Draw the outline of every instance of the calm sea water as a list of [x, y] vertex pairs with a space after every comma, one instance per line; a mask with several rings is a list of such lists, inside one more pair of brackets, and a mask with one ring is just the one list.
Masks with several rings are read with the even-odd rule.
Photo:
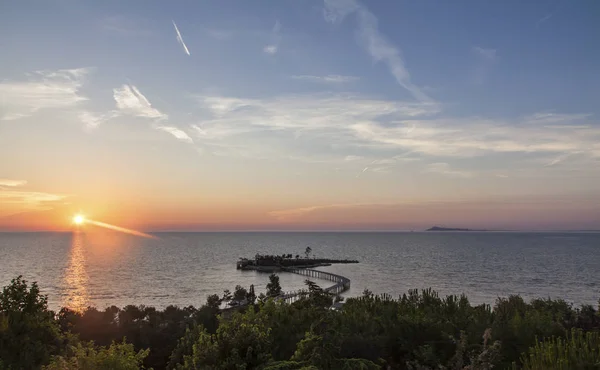
[[[576, 304], [596, 304], [600, 296], [600, 234], [596, 233], [467, 233], [160, 233], [157, 239], [147, 239], [117, 233], [95, 234], [75, 233], [0, 233], [0, 284], [5, 287], [13, 277], [21, 274], [31, 281], [37, 281], [53, 309], [63, 306], [80, 308], [92, 305], [101, 308], [111, 305], [143, 304], [162, 308], [170, 304], [182, 306], [203, 304], [207, 295], [234, 288], [238, 284], [245, 286], [255, 285], [257, 292], [265, 290], [268, 274], [236, 270], [235, 263], [239, 257], [250, 257], [257, 253], [283, 253], [302, 254], [308, 245], [318, 257], [346, 258], [359, 259], [359, 264], [329, 266], [321, 269], [343, 275], [351, 279], [352, 287], [347, 296], [360, 295], [366, 287], [376, 293], [401, 294], [412, 288], [433, 288], [443, 294], [466, 294], [475, 303], [493, 303], [497, 297], [518, 293], [526, 298], [539, 297], [563, 298]], [[283, 272], [280, 277], [283, 290], [294, 290], [303, 287], [303, 277]], [[331, 283], [322, 281], [323, 287]]]

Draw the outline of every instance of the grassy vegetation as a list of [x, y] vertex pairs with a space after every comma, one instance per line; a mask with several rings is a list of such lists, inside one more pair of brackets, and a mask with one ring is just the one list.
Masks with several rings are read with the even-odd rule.
[[63, 308], [58, 314], [48, 310], [46, 298], [40, 294], [36, 283], [29, 285], [19, 277], [3, 290], [0, 297], [0, 369], [223, 369], [485, 369], [588, 369], [600, 367], [600, 316], [593, 306], [574, 307], [561, 300], [540, 299], [527, 302], [517, 296], [498, 299], [495, 305], [471, 305], [466, 296], [440, 297], [434, 290], [412, 291], [398, 298], [365, 292], [362, 297], [348, 299], [340, 311], [331, 310], [332, 297], [315, 284], [307, 284], [307, 296], [289, 305], [264, 296], [245, 307], [220, 313], [221, 297], [211, 296], [203, 307], [168, 307], [162, 310], [142, 306], [110, 307], [102, 311], [92, 308], [79, 313]]

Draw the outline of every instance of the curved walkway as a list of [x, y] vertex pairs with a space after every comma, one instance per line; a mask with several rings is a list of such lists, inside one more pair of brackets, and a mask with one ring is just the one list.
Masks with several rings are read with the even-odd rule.
[[[327, 293], [331, 293], [336, 295], [342, 293], [350, 288], [350, 279], [343, 276], [327, 272], [302, 268], [283, 268], [282, 271], [288, 272], [319, 279], [334, 281], [336, 284], [323, 289]], [[306, 290], [297, 290], [299, 291], [287, 292], [282, 294], [279, 298], [284, 300], [289, 303], [293, 302], [300, 298], [302, 295], [306, 294]]]

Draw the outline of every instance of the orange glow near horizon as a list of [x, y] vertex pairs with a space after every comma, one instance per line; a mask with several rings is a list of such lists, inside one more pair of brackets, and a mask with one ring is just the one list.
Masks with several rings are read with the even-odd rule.
[[129, 234], [142, 237], [149, 238], [156, 238], [155, 236], [145, 233], [138, 231], [117, 226], [102, 222], [89, 219], [86, 219], [81, 221], [90, 224], [108, 229]]
[[85, 217], [83, 215], [79, 214], [78, 214], [73, 217], [73, 223], [76, 225], [82, 225], [85, 221]]

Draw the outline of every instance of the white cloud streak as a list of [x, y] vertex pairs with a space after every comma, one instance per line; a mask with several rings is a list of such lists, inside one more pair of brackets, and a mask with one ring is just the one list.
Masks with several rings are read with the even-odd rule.
[[277, 53], [278, 47], [277, 45], [268, 45], [263, 48], [263, 51], [268, 54], [273, 55]]
[[600, 158], [600, 126], [590, 121], [591, 116], [584, 114], [539, 113], [512, 120], [494, 120], [476, 117], [452, 118], [441, 118], [436, 116], [439, 110], [436, 104], [417, 102], [399, 102], [339, 94], [281, 96], [268, 99], [251, 99], [211, 96], [197, 97], [209, 117], [195, 128], [197, 136], [203, 140], [224, 139], [231, 136], [249, 134], [258, 131], [289, 131], [292, 135], [301, 131], [310, 140], [321, 138], [329, 141], [334, 140], [345, 145], [393, 150], [414, 154], [406, 162], [419, 155], [442, 157], [465, 157], [507, 153], [541, 153], [557, 155], [578, 152], [583, 156]]
[[163, 120], [169, 117], [153, 107], [148, 100], [135, 86], [124, 84], [122, 87], [113, 89], [113, 96], [116, 102], [118, 108], [122, 113], [140, 117]]
[[73, 107], [89, 99], [80, 93], [80, 89], [91, 70], [90, 68], [80, 68], [78, 69], [65, 69], [53, 71], [39, 71], [29, 74], [27, 81], [0, 82], [0, 111], [4, 112], [0, 116], [0, 120], [14, 120], [30, 116], [42, 109], [61, 109]]
[[378, 27], [378, 20], [366, 7], [355, 0], [324, 0], [324, 16], [327, 21], [334, 23], [341, 22], [348, 14], [356, 13], [358, 24], [358, 35], [360, 41], [375, 62], [384, 62], [398, 83], [404, 88], [416, 99], [422, 102], [434, 102], [421, 88], [412, 83], [410, 74], [405, 66], [404, 60], [402, 59], [400, 50], [390, 43], [385, 36], [380, 33]]
[[495, 61], [497, 57], [496, 53], [496, 49], [487, 48], [483, 48], [478, 46], [474, 46], [476, 47], [473, 47], [473, 52], [480, 57], [489, 61]]
[[448, 163], [438, 162], [440, 163], [431, 163], [425, 168], [424, 172], [433, 173], [439, 174], [452, 177], [468, 178], [473, 177], [473, 173], [466, 171], [453, 169]]
[[345, 161], [358, 161], [364, 159], [364, 157], [362, 156], [353, 155], [349, 155], [344, 158]]
[[0, 178], [0, 186], [11, 187], [15, 187], [22, 186], [28, 183], [24, 180], [19, 180], [7, 179]]
[[191, 55], [189, 50], [185, 43], [179, 30], [173, 19], [172, 22], [177, 36], [177, 40], [178, 42], [182, 47], [185, 53], [189, 56]]
[[264, 45], [263, 52], [264, 52], [271, 55], [275, 55], [278, 52], [279, 46], [281, 39], [281, 24], [278, 19], [274, 25], [271, 32], [271, 43], [265, 46]]
[[319, 83], [336, 84], [340, 84], [352, 82], [359, 80], [359, 77], [353, 76], [348, 76], [331, 74], [325, 76], [303, 75], [293, 75], [291, 79], [301, 80]]
[[78, 115], [79, 120], [85, 124], [85, 128], [89, 130], [95, 129], [103, 123], [111, 119], [119, 116], [119, 112], [115, 111], [111, 111], [106, 113], [101, 113], [84, 110], [81, 110]]
[[535, 27], [537, 28], [543, 23], [549, 20], [549, 19], [554, 15], [551, 13], [541, 18], [535, 23]]
[[184, 142], [187, 143], [193, 143], [193, 139], [184, 131], [176, 127], [172, 126], [167, 126], [157, 125], [155, 128], [158, 130], [166, 132], [172, 135], [179, 140]]
[[268, 215], [277, 219], [281, 221], [286, 221], [291, 219], [295, 219], [316, 211], [328, 209], [347, 208], [352, 208], [369, 205], [370, 204], [357, 203], [352, 204], [334, 204], [314, 206], [304, 207], [292, 209], [274, 211], [268, 212]]
[[54, 208], [58, 204], [66, 199], [67, 195], [54, 194], [42, 192], [30, 191], [24, 191], [0, 188], [0, 216], [4, 216], [24, 212], [49, 210]]

